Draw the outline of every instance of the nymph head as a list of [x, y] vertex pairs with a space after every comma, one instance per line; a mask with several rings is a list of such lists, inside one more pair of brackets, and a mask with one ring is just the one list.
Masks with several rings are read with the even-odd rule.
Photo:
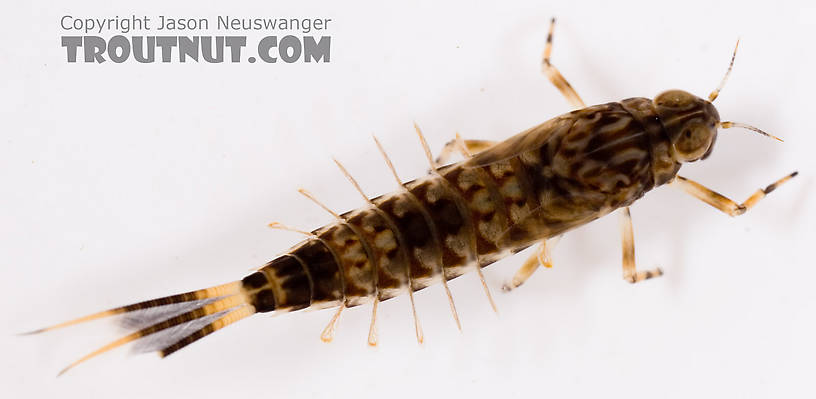
[[671, 145], [670, 150], [673, 158], [679, 162], [691, 162], [708, 157], [710, 154], [717, 135], [717, 129], [720, 123], [719, 114], [712, 103], [687, 92], [679, 90], [670, 90], [660, 94], [653, 100], [654, 106], [666, 132]]
[[669, 90], [658, 95], [653, 101], [654, 106], [666, 132], [670, 143], [670, 151], [673, 158], [678, 162], [691, 162], [706, 158], [711, 154], [717, 135], [718, 128], [742, 127], [775, 139], [779, 139], [752, 126], [735, 122], [721, 122], [718, 112], [712, 103], [717, 98], [720, 91], [724, 85], [733, 66], [737, 48], [735, 47], [728, 70], [718, 88], [710, 94], [708, 100], [696, 96], [681, 90]]

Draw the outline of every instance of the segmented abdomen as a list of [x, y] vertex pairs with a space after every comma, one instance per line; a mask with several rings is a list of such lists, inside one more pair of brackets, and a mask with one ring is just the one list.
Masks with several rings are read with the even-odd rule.
[[296, 310], [311, 306], [319, 308], [343, 304], [348, 307], [368, 302], [376, 296], [382, 301], [411, 290], [417, 291], [444, 279], [448, 280], [497, 260], [503, 250], [514, 246], [507, 234], [515, 216], [516, 221], [522, 221], [524, 212], [519, 210], [533, 194], [512, 181], [504, 167], [470, 168], [455, 164], [429, 176], [405, 184], [406, 189], [373, 199], [373, 205], [342, 214], [343, 220], [328, 225], [314, 232], [314, 236], [291, 249], [289, 253], [274, 260], [243, 280], [244, 287], [253, 294], [251, 300], [257, 311]]

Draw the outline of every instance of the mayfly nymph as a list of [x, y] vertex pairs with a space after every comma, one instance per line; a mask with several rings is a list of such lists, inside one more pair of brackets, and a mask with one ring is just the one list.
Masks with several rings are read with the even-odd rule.
[[[550, 250], [560, 235], [619, 209], [621, 214], [623, 278], [632, 284], [662, 275], [662, 270], [636, 270], [630, 205], [654, 188], [668, 183], [732, 216], [743, 214], [774, 189], [798, 174], [793, 172], [738, 203], [678, 174], [682, 164], [705, 159], [712, 153], [718, 130], [738, 127], [776, 138], [754, 127], [721, 119], [713, 104], [733, 67], [736, 49], [721, 84], [705, 99], [680, 90], [669, 90], [653, 98], [633, 98], [588, 107], [550, 61], [554, 23], [552, 19], [541, 65], [546, 75], [576, 110], [556, 117], [499, 143], [455, 137], [435, 159], [419, 129], [415, 127], [431, 167], [428, 176], [403, 183], [377, 140], [377, 144], [398, 184], [396, 191], [370, 199], [341, 164], [337, 164], [364, 199], [363, 207], [340, 214], [330, 210], [305, 190], [301, 192], [333, 215], [336, 221], [313, 231], [302, 231], [306, 239], [241, 280], [115, 308], [35, 331], [41, 332], [114, 315], [142, 315], [130, 326], [133, 332], [90, 353], [66, 367], [61, 373], [97, 355], [133, 341], [147, 342], [148, 348], [165, 357], [209, 334], [252, 314], [338, 307], [320, 338], [331, 341], [339, 318], [344, 308], [372, 303], [372, 314], [368, 337], [369, 345], [377, 345], [376, 318], [379, 302], [406, 293], [410, 299], [418, 342], [424, 338], [414, 305], [413, 292], [441, 282], [445, 290], [456, 325], [460, 323], [447, 281], [472, 271], [478, 274], [491, 305], [496, 308], [480, 268], [533, 245], [539, 246], [504, 287], [507, 291], [521, 285], [539, 266], [551, 267]], [[445, 164], [454, 151], [464, 155], [463, 161]], [[272, 227], [288, 228], [273, 222]]]

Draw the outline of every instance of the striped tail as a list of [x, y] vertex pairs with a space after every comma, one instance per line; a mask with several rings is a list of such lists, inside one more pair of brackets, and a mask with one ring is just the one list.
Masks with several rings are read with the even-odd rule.
[[48, 327], [25, 333], [35, 334], [115, 315], [124, 315], [123, 323], [135, 331], [91, 352], [64, 368], [58, 375], [62, 375], [70, 369], [96, 356], [131, 342], [138, 341], [137, 345], [143, 343], [140, 351], [158, 351], [161, 357], [165, 357], [202, 338], [226, 326], [256, 313], [254, 308], [241, 280], [230, 283], [180, 294], [168, 296], [132, 304], [92, 314]]

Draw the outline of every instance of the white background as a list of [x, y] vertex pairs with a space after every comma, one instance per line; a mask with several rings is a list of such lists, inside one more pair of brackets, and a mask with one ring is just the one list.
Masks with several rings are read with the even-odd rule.
[[[77, 0], [66, 2], [3, 3], [0, 54], [0, 279], [6, 323], [0, 329], [0, 385], [9, 397], [352, 397], [358, 398], [473, 397], [812, 397], [816, 295], [813, 257], [814, 219], [813, 28], [816, 10], [803, 2], [763, 2], [761, 7], [713, 2], [574, 4], [570, 1], [534, 1], [476, 6], [469, 2], [279, 2], [256, 1], [254, 5], [144, 0], [123, 5]], [[115, 336], [103, 322], [22, 338], [13, 334], [109, 307], [234, 280], [296, 243], [301, 237], [265, 227], [273, 219], [308, 230], [330, 221], [332, 217], [295, 193], [302, 186], [340, 212], [362, 204], [330, 159], [336, 155], [372, 196], [395, 188], [370, 136], [380, 136], [404, 180], [422, 175], [427, 166], [411, 125], [416, 120], [436, 151], [457, 132], [470, 138], [502, 139], [568, 110], [567, 103], [538, 70], [549, 18], [558, 16], [553, 60], [587, 103], [603, 103], [679, 87], [705, 97], [721, 80], [736, 38], [743, 39], [733, 73], [716, 104], [723, 118], [754, 124], [786, 139], [782, 144], [739, 129], [721, 132], [711, 159], [684, 167], [681, 173], [739, 201], [766, 184], [796, 169], [801, 174], [745, 215], [733, 219], [674, 189], [659, 188], [633, 206], [638, 266], [643, 269], [661, 266], [666, 276], [634, 286], [622, 281], [617, 215], [612, 215], [568, 234], [555, 251], [555, 268], [539, 272], [522, 289], [503, 295], [498, 288], [522, 262], [526, 252], [484, 269], [501, 312], [493, 315], [474, 274], [450, 282], [465, 331], [459, 335], [440, 286], [426, 290], [415, 297], [427, 343], [416, 345], [407, 298], [389, 301], [380, 306], [380, 347], [365, 346], [370, 307], [359, 307], [343, 314], [335, 342], [326, 346], [318, 338], [332, 311], [253, 317], [206, 338], [163, 361], [152, 355], [128, 356], [123, 349], [95, 359], [58, 378], [53, 377], [65, 365]], [[60, 16], [102, 17], [131, 15], [330, 17], [331, 64], [67, 64], [60, 44]]]

